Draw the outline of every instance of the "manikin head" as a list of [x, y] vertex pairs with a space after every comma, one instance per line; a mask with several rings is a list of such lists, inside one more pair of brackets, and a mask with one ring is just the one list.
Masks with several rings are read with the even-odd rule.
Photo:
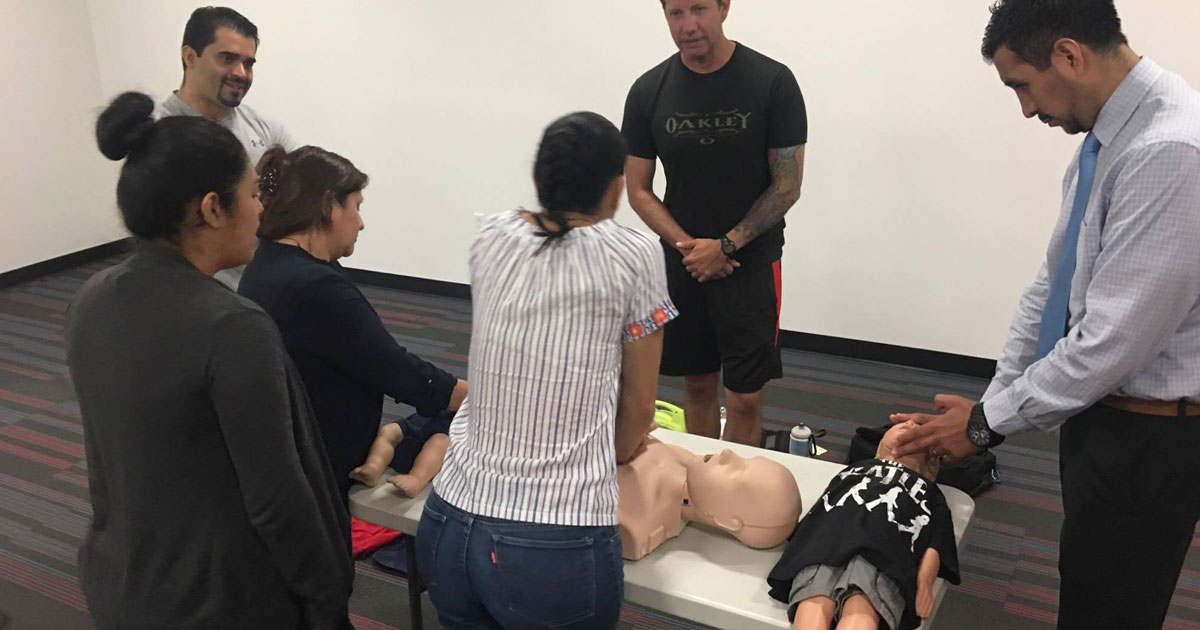
[[899, 458], [894, 456], [893, 449], [900, 436], [916, 427], [916, 423], [904, 422], [893, 426], [886, 432], [877, 449], [876, 457], [896, 462], [917, 472], [928, 481], [934, 481], [939, 473], [941, 462], [939, 457], [935, 456], [931, 447], [922, 453], [917, 453]]
[[687, 497], [683, 512], [685, 520], [700, 522], [725, 531], [752, 548], [769, 548], [781, 544], [791, 535], [802, 513], [802, 501], [794, 475], [780, 463], [761, 457], [745, 458], [727, 449], [717, 454], [694, 457], [687, 463]]

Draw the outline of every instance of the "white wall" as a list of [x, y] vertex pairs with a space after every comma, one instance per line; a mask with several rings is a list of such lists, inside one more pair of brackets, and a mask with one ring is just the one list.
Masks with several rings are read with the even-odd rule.
[[[791, 66], [808, 102], [811, 133], [804, 196], [790, 215], [784, 261], [783, 328], [986, 357], [997, 355], [1020, 291], [1035, 273], [1058, 211], [1061, 175], [1078, 140], [1021, 118], [1015, 100], [977, 53], [990, 0], [866, 1], [737, 0], [725, 29], [730, 36]], [[259, 25], [262, 38], [256, 81], [246, 102], [285, 123], [296, 139], [341, 152], [373, 177], [364, 209], [368, 227], [349, 266], [458, 282], [467, 281], [466, 253], [476, 214], [536, 203], [529, 175], [535, 144], [544, 125], [567, 110], [593, 109], [619, 122], [627, 89], [637, 76], [675, 50], [654, 0], [372, 1], [334, 4], [309, 0], [246, 0], [236, 7]], [[180, 83], [178, 52], [183, 24], [195, 1], [90, 0], [103, 94], [139, 87], [161, 98]], [[1135, 48], [1200, 85], [1200, 62], [1185, 24], [1200, 24], [1200, 4], [1192, 0], [1117, 0]], [[641, 225], [628, 209], [620, 220]]]
[[92, 130], [101, 94], [86, 3], [82, 0], [55, 0], [48, 2], [0, 0], [0, 115], [0, 216], [4, 216], [0, 236], [0, 272], [8, 271], [124, 237], [116, 214], [112, 181], [113, 167], [97, 151]]

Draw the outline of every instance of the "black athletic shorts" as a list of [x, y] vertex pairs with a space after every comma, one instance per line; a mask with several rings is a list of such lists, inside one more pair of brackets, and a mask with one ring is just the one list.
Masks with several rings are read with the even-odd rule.
[[681, 256], [672, 249], [665, 254], [669, 294], [680, 314], [666, 327], [660, 373], [669, 376], [697, 375], [722, 371], [724, 386], [734, 392], [746, 394], [759, 392], [769, 380], [783, 376], [778, 340], [781, 287], [780, 261], [736, 269], [728, 278], [701, 283], [691, 277], [683, 265]]

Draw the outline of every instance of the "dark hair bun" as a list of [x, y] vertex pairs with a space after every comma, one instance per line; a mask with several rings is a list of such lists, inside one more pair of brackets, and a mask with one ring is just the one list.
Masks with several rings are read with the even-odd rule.
[[154, 102], [148, 95], [138, 92], [125, 92], [114, 98], [97, 120], [96, 127], [96, 138], [101, 153], [110, 160], [120, 160], [137, 151], [144, 146], [154, 127]]

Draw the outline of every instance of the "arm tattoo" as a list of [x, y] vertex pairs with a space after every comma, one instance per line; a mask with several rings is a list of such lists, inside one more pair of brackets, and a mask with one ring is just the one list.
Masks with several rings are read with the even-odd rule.
[[772, 183], [749, 209], [744, 219], [731, 231], [740, 233], [743, 245], [748, 243], [778, 223], [798, 199], [801, 183], [800, 164], [797, 155], [804, 145], [798, 145], [775, 150], [775, 159], [771, 165]]

